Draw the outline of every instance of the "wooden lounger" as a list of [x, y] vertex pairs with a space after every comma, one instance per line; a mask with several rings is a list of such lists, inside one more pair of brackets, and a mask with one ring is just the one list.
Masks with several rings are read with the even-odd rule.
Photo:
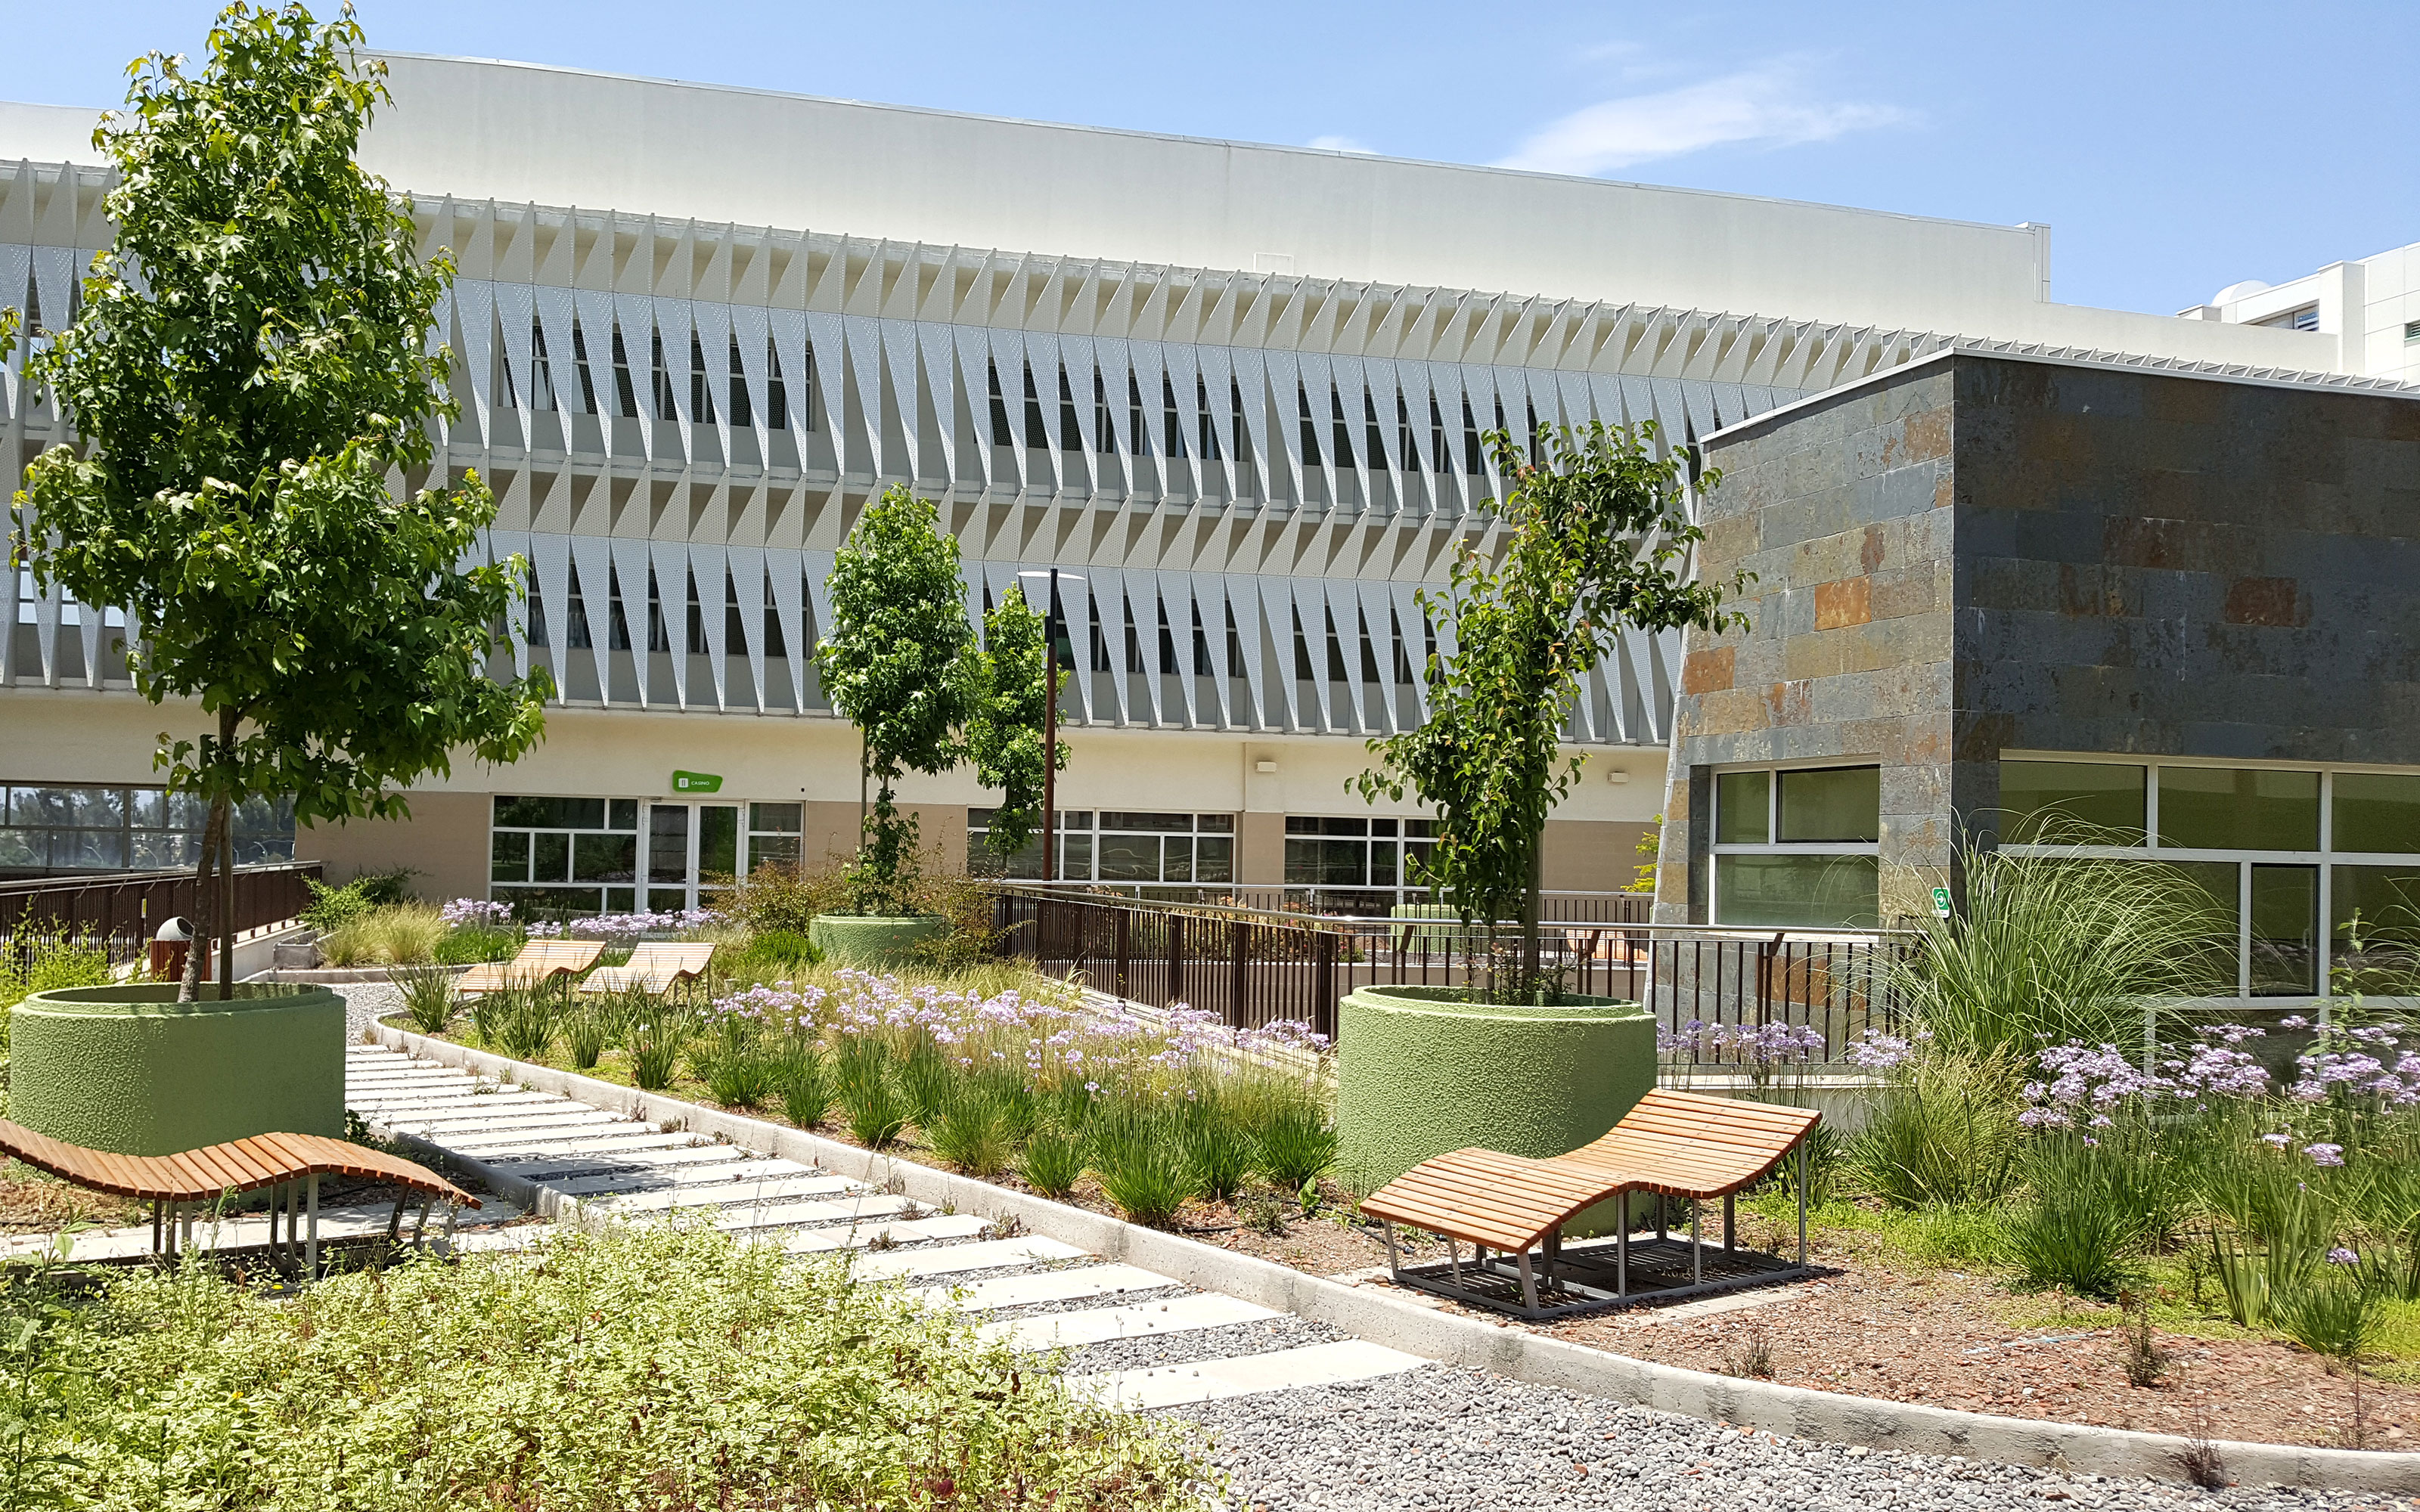
[[476, 964], [457, 980], [454, 989], [459, 996], [475, 996], [503, 991], [534, 989], [564, 977], [575, 977], [594, 966], [605, 948], [600, 941], [561, 940], [530, 940], [507, 962]]
[[[1384, 1223], [1391, 1268], [1398, 1283], [1539, 1319], [1632, 1297], [1630, 1194], [1645, 1191], [1689, 1201], [1688, 1280], [1652, 1289], [1667, 1298], [1767, 1282], [1805, 1273], [1805, 1194], [1800, 1182], [1799, 1255], [1795, 1267], [1745, 1261], [1736, 1247], [1733, 1197], [1774, 1172], [1793, 1149], [1800, 1151], [1821, 1115], [1809, 1110], [1682, 1092], [1652, 1090], [1606, 1136], [1563, 1156], [1535, 1161], [1474, 1148], [1426, 1160], [1361, 1201], [1361, 1211]], [[1561, 1228], [1581, 1211], [1609, 1199], [1619, 1203], [1611, 1290], [1578, 1279], [1606, 1268], [1579, 1263], [1561, 1249]], [[1393, 1230], [1397, 1223], [1443, 1235], [1450, 1244], [1447, 1269], [1403, 1267]], [[1723, 1277], [1707, 1282], [1698, 1213], [1699, 1201], [1724, 1198]], [[1653, 1270], [1669, 1271], [1680, 1258], [1661, 1252], [1668, 1244], [1660, 1203]], [[1456, 1242], [1472, 1243], [1479, 1284], [1466, 1279]], [[1540, 1285], [1578, 1299], [1542, 1305]], [[1518, 1301], [1503, 1294], [1517, 1274]], [[1514, 1273], [1502, 1269], [1503, 1256], [1517, 1260]]]
[[641, 989], [660, 996], [679, 982], [697, 980], [706, 974], [716, 948], [712, 943], [644, 943], [635, 946], [628, 961], [621, 966], [599, 967], [582, 980], [579, 990], [583, 993], [609, 993]]
[[[270, 1247], [278, 1249], [277, 1220], [281, 1200], [287, 1218], [285, 1250], [294, 1249], [298, 1197], [305, 1204], [308, 1226], [304, 1260], [308, 1273], [317, 1274], [318, 1181], [323, 1174], [373, 1180], [405, 1188], [388, 1226], [388, 1239], [395, 1240], [409, 1193], [425, 1194], [412, 1239], [419, 1242], [432, 1200], [448, 1202], [448, 1232], [459, 1207], [479, 1208], [479, 1200], [422, 1165], [350, 1142], [317, 1135], [276, 1132], [167, 1156], [130, 1156], [71, 1145], [0, 1119], [0, 1153], [88, 1190], [151, 1202], [153, 1252], [177, 1253], [178, 1210], [214, 1201], [228, 1194], [280, 1187], [270, 1208]], [[182, 1213], [185, 1237], [190, 1240], [192, 1214]]]

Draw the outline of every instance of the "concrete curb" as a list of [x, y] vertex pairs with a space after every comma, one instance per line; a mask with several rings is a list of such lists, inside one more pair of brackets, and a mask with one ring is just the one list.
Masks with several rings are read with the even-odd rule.
[[[2175, 1480], [2191, 1441], [2171, 1435], [2026, 1420], [1855, 1396], [1694, 1371], [1627, 1357], [1437, 1310], [1379, 1291], [1352, 1287], [1227, 1250], [761, 1120], [561, 1071], [537, 1067], [379, 1025], [375, 1035], [387, 1047], [652, 1121], [679, 1121], [687, 1131], [878, 1183], [896, 1178], [915, 1200], [988, 1216], [1016, 1215], [1030, 1230], [1195, 1286], [1335, 1326], [1379, 1345], [1538, 1384], [1794, 1438], [2118, 1476]], [[2221, 1441], [2215, 1445], [2227, 1475], [2240, 1484], [2413, 1494], [2420, 1491], [2420, 1455]], [[454, 1156], [504, 1196], [563, 1222], [597, 1228], [604, 1220], [528, 1182]]]

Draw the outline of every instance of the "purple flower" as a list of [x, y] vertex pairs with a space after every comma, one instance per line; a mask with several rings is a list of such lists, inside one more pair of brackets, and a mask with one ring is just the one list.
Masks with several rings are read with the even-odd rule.
[[2283, 1150], [2290, 1141], [2290, 1136], [2285, 1133], [2273, 1133], [2260, 1135], [2261, 1140], [2276, 1149]]
[[2343, 1266], [2350, 1266], [2358, 1263], [2359, 1256], [2349, 1247], [2337, 1246], [2330, 1249], [2325, 1257], [2328, 1263]]
[[2312, 1160], [2315, 1165], [2325, 1167], [2335, 1167], [2344, 1165], [2341, 1145], [2327, 1143], [2315, 1143], [2303, 1148], [2302, 1153]]

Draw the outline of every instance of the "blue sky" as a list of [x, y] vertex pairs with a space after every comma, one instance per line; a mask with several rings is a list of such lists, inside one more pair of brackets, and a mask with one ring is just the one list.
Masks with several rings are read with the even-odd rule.
[[[2168, 313], [2242, 277], [2279, 281], [2420, 239], [2420, 0], [2304, 0], [2299, 4], [1777, 4], [1272, 5], [1250, 0], [1212, 7], [761, 4], [360, 0], [374, 45], [490, 56], [1044, 119], [1523, 166], [2053, 229], [2055, 299]], [[13, 17], [0, 61], [0, 99], [81, 104], [115, 102], [128, 58], [153, 48], [197, 50], [214, 5], [131, 3], [29, 7]]]

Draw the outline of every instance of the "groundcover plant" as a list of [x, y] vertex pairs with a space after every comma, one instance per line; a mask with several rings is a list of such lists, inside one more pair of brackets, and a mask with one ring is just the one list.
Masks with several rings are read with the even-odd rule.
[[204, 1270], [116, 1273], [85, 1291], [49, 1273], [15, 1273], [1, 1294], [0, 1505], [108, 1509], [209, 1506], [379, 1512], [461, 1506], [614, 1508], [1203, 1507], [1215, 1489], [1196, 1447], [1179, 1429], [1071, 1397], [1054, 1377], [892, 1287], [852, 1282], [844, 1262], [799, 1260], [704, 1229], [652, 1227], [601, 1236], [564, 1233], [535, 1257], [471, 1257], [334, 1277], [298, 1296], [269, 1296]]

